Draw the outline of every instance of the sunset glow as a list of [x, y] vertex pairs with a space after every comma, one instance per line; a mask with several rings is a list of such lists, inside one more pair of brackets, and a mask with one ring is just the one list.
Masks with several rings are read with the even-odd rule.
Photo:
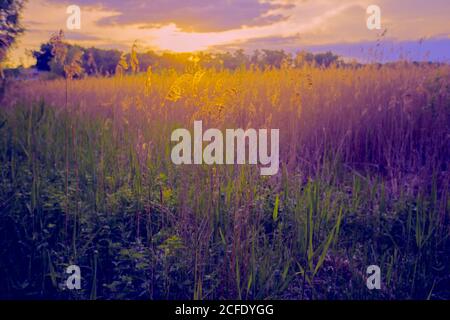
[[[128, 2], [136, 7], [128, 10], [128, 5], [115, 1], [99, 1], [81, 0], [76, 3], [82, 8], [82, 28], [76, 31], [65, 30], [68, 40], [81, 45], [123, 49], [128, 48], [136, 40], [140, 43], [140, 49], [167, 50], [178, 52], [189, 52], [203, 50], [218, 50], [237, 47], [252, 50], [256, 48], [268, 48], [293, 50], [312, 46], [327, 46], [331, 48], [337, 44], [346, 44], [356, 46], [360, 43], [376, 41], [380, 33], [365, 29], [366, 9], [371, 0], [338, 1], [334, 0], [300, 1], [285, 0], [267, 1], [217, 1], [215, 6], [206, 6], [203, 1], [194, 1], [190, 4], [183, 5], [176, 2], [146, 3], [138, 1]], [[433, 0], [436, 6], [430, 7], [419, 1], [389, 1], [383, 0], [378, 2], [383, 8], [383, 28], [387, 30], [385, 38], [394, 41], [417, 41], [421, 39], [443, 38], [449, 39], [447, 15], [439, 6], [450, 7], [446, 0]], [[34, 0], [27, 3], [24, 15], [24, 24], [28, 31], [21, 39], [18, 48], [9, 56], [12, 64], [22, 63], [29, 64], [33, 62], [24, 49], [36, 48], [55, 31], [65, 28], [67, 2], [59, 0]]]
[[[450, 301], [450, 0], [170, 0], [0, 0], [0, 300], [71, 300], [75, 302], [123, 300], [118, 309], [127, 310], [125, 302], [138, 299], [145, 312], [167, 319], [289, 319], [293, 313], [301, 316], [304, 308], [337, 310], [340, 301], [379, 302], [434, 300]], [[331, 308], [299, 301], [334, 302]], [[346, 312], [354, 305], [345, 304]]]

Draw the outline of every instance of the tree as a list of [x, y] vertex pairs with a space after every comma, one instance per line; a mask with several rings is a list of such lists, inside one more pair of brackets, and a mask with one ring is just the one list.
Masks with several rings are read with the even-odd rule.
[[248, 67], [250, 63], [249, 64], [249, 59], [247, 55], [245, 53], [243, 49], [240, 49], [234, 52], [234, 59], [237, 66], [238, 67]]
[[64, 33], [61, 29], [60, 31], [52, 35], [48, 43], [42, 44], [39, 51], [34, 51], [33, 55], [36, 59], [36, 66], [38, 70], [45, 71], [51, 71], [54, 75], [63, 76], [69, 78], [77, 78], [81, 77], [84, 71], [82, 66], [83, 64], [83, 57], [86, 51], [82, 47], [75, 45], [70, 45], [64, 41]]
[[314, 58], [315, 61], [318, 66], [321, 66], [327, 68], [331, 66], [333, 64], [338, 63], [339, 59], [339, 56], [333, 54], [333, 53], [329, 51], [325, 53], [320, 53], [315, 55]]
[[303, 51], [297, 53], [295, 59], [295, 66], [298, 68], [300, 68], [304, 66], [312, 65], [314, 61], [314, 54], [307, 52], [303, 50]]
[[64, 67], [64, 71], [65, 77], [71, 79], [76, 78], [80, 78], [84, 73], [84, 71], [82, 65], [82, 58], [84, 53], [81, 47], [75, 46], [71, 46], [68, 51], [65, 62]]
[[20, 22], [20, 13], [22, 9], [24, 4], [24, 0], [0, 0], [0, 77], [4, 78], [1, 64], [2, 64], [6, 58], [8, 51], [11, 47], [15, 43], [18, 36], [23, 33], [24, 30]]
[[84, 49], [84, 55], [83, 62], [84, 60], [83, 66], [88, 75], [93, 75], [97, 74], [105, 76], [112, 75], [115, 73], [115, 69], [119, 62], [121, 57], [121, 52], [117, 50], [108, 50], [100, 49], [92, 47], [88, 49]]
[[283, 62], [291, 59], [291, 57], [282, 50], [263, 50], [263, 56], [262, 61], [264, 66], [270, 66], [275, 68], [279, 68], [282, 66]]
[[144, 53], [138, 53], [138, 59], [140, 64], [140, 68], [143, 70], [147, 70], [149, 66], [151, 66], [153, 70], [157, 65], [159, 58], [158, 54], [153, 51], [148, 51]]
[[98, 72], [97, 64], [95, 60], [93, 49], [90, 49], [86, 51], [83, 56], [83, 67], [88, 75], [96, 75]]
[[49, 43], [44, 43], [43, 45], [42, 43], [39, 51], [33, 51], [32, 54], [33, 56], [36, 60], [36, 68], [40, 71], [50, 71], [50, 63], [53, 58], [52, 49], [52, 45]]
[[261, 61], [261, 53], [258, 49], [254, 51], [252, 57], [251, 55], [250, 61], [253, 66], [255, 66], [259, 67], [259, 65]]

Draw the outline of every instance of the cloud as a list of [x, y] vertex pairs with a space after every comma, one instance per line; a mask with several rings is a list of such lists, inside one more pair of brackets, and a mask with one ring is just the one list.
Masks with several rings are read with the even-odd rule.
[[270, 37], [254, 39], [237, 43], [215, 47], [214, 49], [220, 51], [233, 51], [237, 49], [244, 49], [248, 54], [258, 49], [283, 50], [288, 53], [295, 54], [300, 51], [304, 50], [315, 53], [321, 53], [330, 51], [347, 59], [356, 59], [362, 62], [387, 62], [396, 61], [400, 59], [406, 59], [412, 61], [433, 61], [450, 63], [450, 38], [445, 35], [424, 39], [412, 41], [408, 40], [398, 41], [391, 39], [382, 39], [379, 41], [365, 41], [344, 43], [340, 42], [312, 45], [308, 41], [304, 41], [300, 35], [285, 37]]
[[[282, 21], [288, 17], [275, 11], [294, 7], [293, 3], [284, 3], [273, 0], [263, 2], [258, 0], [187, 0], [183, 1], [175, 0], [129, 0], [125, 1], [119, 0], [78, 0], [76, 5], [101, 7], [109, 11], [115, 11], [116, 15], [102, 18], [97, 22], [99, 26], [126, 25], [133, 25], [140, 24], [153, 28], [173, 23], [184, 32], [217, 32], [240, 28], [244, 26], [259, 26], [271, 24]], [[49, 1], [61, 4], [60, 0]]]
[[[18, 48], [11, 53], [12, 61], [24, 56], [25, 49], [37, 49], [41, 43], [47, 41], [51, 34], [60, 29], [65, 29], [68, 40], [81, 45], [128, 50], [135, 40], [140, 40], [143, 48], [153, 48], [157, 50], [169, 50], [182, 52], [202, 50], [267, 49], [283, 49], [290, 51], [306, 48], [318, 49], [327, 46], [350, 56], [349, 50], [357, 50], [357, 44], [377, 42], [379, 30], [369, 31], [366, 26], [367, 13], [366, 8], [373, 0], [126, 0], [33, 0], [26, 3], [23, 15], [26, 32], [19, 40]], [[383, 30], [388, 28], [387, 37], [397, 42], [406, 41], [414, 42], [422, 38], [430, 39], [442, 34], [443, 38], [450, 39], [450, 31], [448, 21], [449, 0], [376, 0], [381, 9]], [[66, 30], [67, 6], [75, 3], [82, 8], [82, 29], [78, 32]], [[446, 42], [436, 42], [436, 46], [429, 46], [437, 58], [449, 56]]]
[[286, 36], [288, 37], [273, 36], [250, 39], [222, 45], [213, 46], [211, 49], [215, 51], [234, 51], [239, 49], [243, 49], [247, 52], [252, 52], [256, 50], [266, 49], [275, 50], [283, 50], [293, 53], [300, 48], [301, 39], [299, 35], [294, 36]]
[[66, 33], [65, 37], [67, 40], [76, 41], [90, 41], [101, 40], [101, 38], [90, 34], [78, 32], [68, 32], [70, 33]]
[[354, 58], [363, 62], [371, 62], [375, 61], [382, 62], [390, 62], [405, 59], [411, 61], [430, 61], [450, 63], [450, 38], [433, 37], [428, 39], [417, 41], [396, 41], [389, 39], [378, 42], [342, 43], [331, 44], [316, 46], [306, 46], [307, 50], [313, 52], [320, 52], [331, 51], [346, 58]]

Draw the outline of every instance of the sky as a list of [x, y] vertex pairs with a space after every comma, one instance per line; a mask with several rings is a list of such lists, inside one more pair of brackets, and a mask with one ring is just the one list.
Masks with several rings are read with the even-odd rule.
[[[138, 41], [139, 49], [143, 51], [150, 49], [160, 51], [190, 52], [202, 50], [219, 51], [241, 49], [251, 52], [256, 49], [282, 49], [293, 53], [302, 50], [321, 52], [330, 50], [347, 58], [355, 58], [361, 61], [373, 59], [387, 61], [403, 58], [450, 62], [450, 0], [126, 0], [28, 0], [23, 15], [23, 21], [26, 31], [10, 56], [10, 63], [30, 65], [34, 62], [27, 52], [38, 48], [40, 44], [48, 40], [52, 33], [62, 29], [70, 42], [89, 47], [114, 48], [128, 51], [134, 42]], [[68, 30], [65, 23], [70, 15], [66, 13], [68, 5], [78, 5], [81, 10], [81, 30]], [[367, 25], [367, 7], [374, 4], [381, 8], [381, 30], [368, 30]]]

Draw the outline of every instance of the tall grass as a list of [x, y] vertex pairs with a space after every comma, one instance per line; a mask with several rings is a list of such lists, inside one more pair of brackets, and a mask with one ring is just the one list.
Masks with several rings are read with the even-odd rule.
[[[194, 70], [184, 75], [169, 71], [117, 78], [91, 78], [69, 82], [67, 109], [65, 93], [66, 82], [61, 80], [21, 83], [10, 89], [0, 112], [0, 186], [1, 232], [0, 249], [1, 295], [7, 297], [42, 297], [108, 299], [126, 298], [239, 299], [315, 299], [448, 298], [450, 289], [449, 180], [450, 67], [399, 63], [389, 67], [370, 66], [354, 69], [305, 67], [301, 69], [220, 71]], [[275, 177], [261, 177], [257, 168], [246, 166], [174, 166], [170, 159], [170, 133], [177, 127], [191, 128], [194, 120], [203, 120], [204, 127], [231, 128], [280, 128], [281, 171]], [[82, 291], [62, 290], [65, 266], [78, 263], [82, 270]], [[380, 265], [383, 273], [382, 290], [374, 292], [365, 287], [365, 269], [372, 264]]]

